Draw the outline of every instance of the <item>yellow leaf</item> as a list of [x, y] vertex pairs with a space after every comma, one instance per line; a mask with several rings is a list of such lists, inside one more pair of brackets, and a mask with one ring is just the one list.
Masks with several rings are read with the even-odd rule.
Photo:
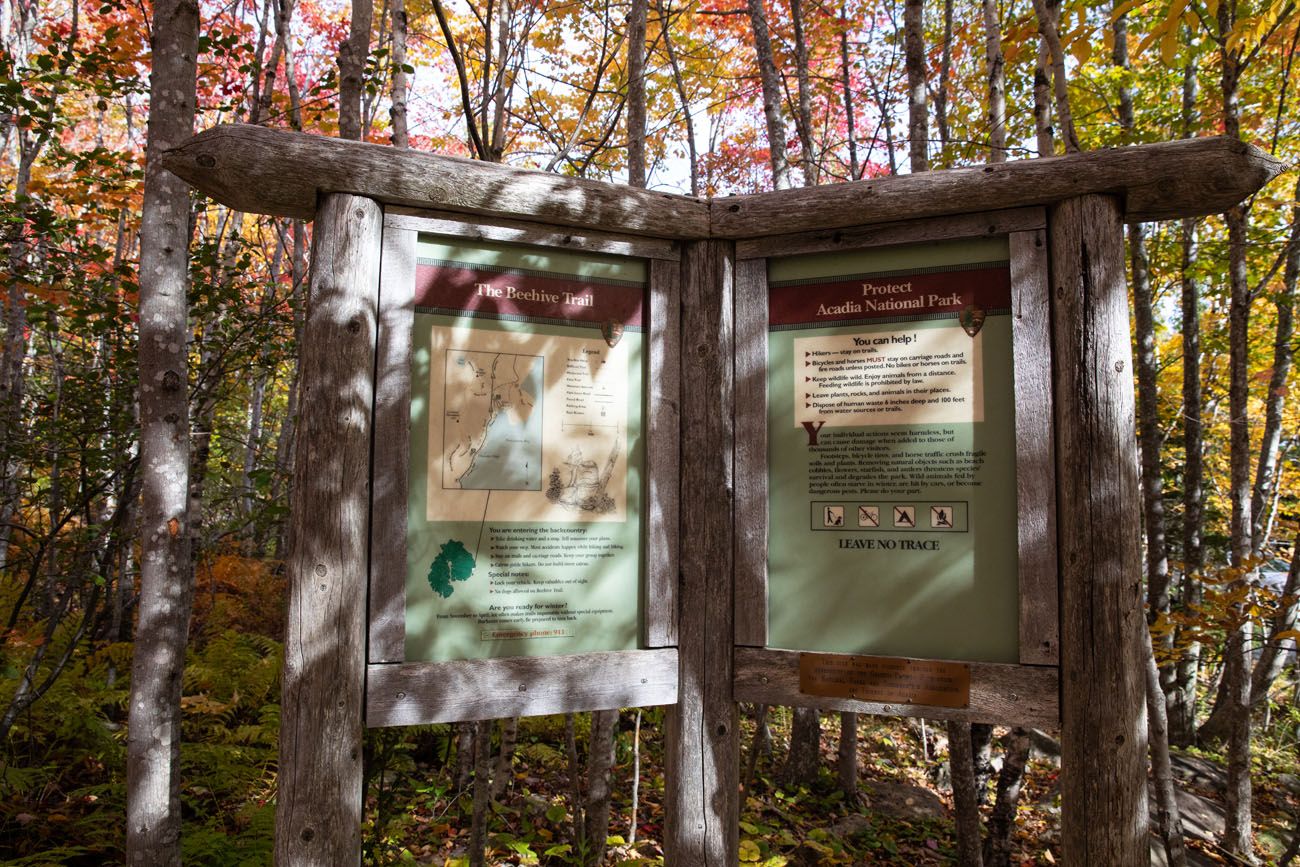
[[1300, 630], [1294, 629], [1290, 629], [1277, 633], [1273, 640], [1282, 641], [1289, 639], [1300, 641]]
[[1176, 60], [1180, 43], [1178, 37], [1178, 29], [1175, 27], [1167, 30], [1161, 41], [1161, 59], [1168, 66], [1173, 66]]
[[739, 862], [758, 862], [761, 858], [761, 851], [757, 844], [751, 840], [741, 840], [739, 846]]

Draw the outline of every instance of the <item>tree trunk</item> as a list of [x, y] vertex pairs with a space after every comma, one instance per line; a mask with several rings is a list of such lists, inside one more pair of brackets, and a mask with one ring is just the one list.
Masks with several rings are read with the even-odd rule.
[[637, 830], [641, 768], [640, 738], [642, 718], [642, 709], [638, 707], [635, 711], [632, 751], [632, 776], [630, 788], [630, 806], [629, 829], [627, 839], [629, 845], [635, 844], [637, 839]]
[[[1139, 442], [1142, 465], [1142, 506], [1146, 540], [1147, 616], [1150, 623], [1168, 614], [1170, 607], [1169, 569], [1165, 530], [1165, 518], [1160, 450], [1162, 442], [1159, 417], [1158, 359], [1156, 345], [1154, 299], [1151, 283], [1144, 224], [1133, 224], [1128, 227], [1136, 344], [1135, 351], [1138, 386], [1138, 414]], [[1166, 683], [1172, 676], [1172, 671], [1166, 670]]]
[[359, 141], [362, 137], [362, 99], [364, 88], [364, 75], [369, 53], [369, 42], [373, 16], [373, 0], [351, 0], [352, 13], [348, 39], [340, 43], [337, 62], [339, 69], [339, 137]]
[[656, 0], [660, 19], [665, 49], [671, 68], [684, 119], [690, 167], [691, 196], [699, 196], [700, 190], [694, 125], [690, 98], [686, 90], [677, 55], [673, 42], [671, 22], [666, 14], [663, 0]]
[[859, 180], [861, 176], [861, 168], [859, 162], [856, 139], [854, 102], [855, 98], [852, 86], [848, 35], [849, 27], [846, 2], [841, 0], [840, 11], [840, 48], [842, 97], [846, 123], [846, 133], [850, 158], [850, 180]]
[[1295, 545], [1300, 544], [1300, 533], [1298, 533], [1292, 548], [1292, 559], [1277, 611], [1272, 621], [1268, 637], [1264, 642], [1252, 673], [1251, 706], [1256, 706], [1265, 700], [1275, 680], [1284, 666], [1288, 655], [1287, 651], [1296, 648], [1295, 638], [1279, 638], [1282, 634], [1296, 630], [1300, 616], [1300, 556]]
[[1030, 738], [1028, 730], [1017, 727], [1011, 730], [1003, 740], [1003, 765], [998, 777], [995, 803], [988, 822], [988, 834], [983, 851], [985, 866], [990, 867], [1011, 867], [1012, 838], [1025, 769], [1030, 754]]
[[[1231, 563], [1236, 569], [1247, 570], [1251, 554], [1249, 396], [1249, 332], [1250, 292], [1246, 277], [1246, 215], [1240, 205], [1226, 215], [1229, 238], [1229, 271], [1231, 294], [1229, 311], [1230, 369], [1229, 403], [1231, 524], [1230, 529]], [[1252, 851], [1250, 755], [1250, 620], [1243, 604], [1232, 605], [1231, 616], [1237, 622], [1230, 627], [1225, 652], [1224, 678], [1229, 709], [1228, 776], [1224, 846], [1231, 853], [1250, 860]], [[1233, 583], [1236, 589], [1245, 590], [1249, 587], [1244, 577]]]
[[947, 152], [950, 141], [950, 132], [947, 115], [948, 95], [951, 84], [954, 0], [944, 0], [943, 15], [943, 32], [941, 44], [941, 53], [938, 85], [935, 90], [935, 115], [940, 147], [940, 165], [948, 165]]
[[1046, 38], [1040, 34], [1037, 46], [1036, 61], [1033, 80], [1033, 109], [1035, 121], [1036, 148], [1039, 157], [1052, 156], [1055, 148], [1051, 101], [1051, 55]]
[[972, 751], [971, 728], [969, 723], [949, 720], [947, 727], [949, 746], [949, 755], [957, 841], [957, 867], [982, 867], [983, 861], [982, 857], [979, 809], [976, 797], [976, 783]]
[[500, 742], [494, 770], [492, 776], [492, 785], [491, 792], [494, 800], [500, 799], [504, 795], [514, 779], [513, 770], [513, 759], [517, 743], [518, 733], [518, 716], [501, 720], [500, 731]]
[[816, 780], [819, 763], [820, 728], [819, 713], [816, 708], [794, 707], [787, 759], [780, 776], [781, 784], [788, 788], [794, 789], [800, 786], [811, 786]]
[[1080, 148], [1074, 127], [1069, 99], [1065, 57], [1058, 30], [1060, 14], [1059, 0], [1033, 0], [1040, 33], [1045, 41], [1050, 58], [1053, 101], [1057, 123], [1067, 154], [1078, 152]]
[[[1257, 558], [1264, 554], [1268, 541], [1268, 505], [1279, 485], [1279, 450], [1283, 425], [1283, 410], [1288, 389], [1287, 384], [1293, 360], [1294, 312], [1297, 279], [1300, 275], [1300, 204], [1293, 206], [1291, 230], [1285, 255], [1283, 286], [1276, 300], [1276, 327], [1272, 366], [1266, 399], [1264, 426], [1252, 495], [1252, 553]], [[1300, 181], [1295, 191], [1300, 201]]]
[[[1118, 89], [1117, 108], [1117, 118], [1124, 135], [1124, 144], [1132, 143], [1135, 122], [1132, 90], [1125, 79], [1121, 79]], [[1112, 27], [1113, 38], [1112, 61], [1114, 66], [1127, 72], [1130, 68], [1127, 34], [1128, 29], [1127, 13], [1114, 16]], [[1112, 7], [1118, 7], [1119, 3], [1113, 3]]]
[[994, 773], [992, 757], [993, 725], [984, 723], [973, 723], [969, 725], [971, 730], [972, 760], [974, 775], [976, 804], [982, 806], [987, 802], [989, 784]]
[[928, 171], [928, 106], [926, 90], [926, 63], [923, 16], [924, 0], [904, 0], [904, 35], [909, 117], [909, 156], [912, 172]]
[[[1180, 222], [1180, 245], [1182, 361], [1183, 366], [1182, 401], [1184, 467], [1183, 472], [1182, 578], [1179, 605], [1180, 612], [1189, 612], [1199, 605], [1204, 561], [1202, 534], [1204, 508], [1203, 495], [1202, 395], [1200, 369], [1199, 285], [1195, 273], [1197, 220], [1188, 217]], [[1186, 747], [1195, 741], [1196, 722], [1195, 717], [1196, 691], [1200, 662], [1200, 642], [1194, 639], [1188, 642], [1176, 665], [1174, 686], [1167, 698], [1171, 744]], [[1190, 64], [1185, 69], [1183, 99], [1184, 137], [1190, 135], [1196, 100], [1195, 67]]]
[[1006, 161], [1007, 133], [1006, 127], [1005, 72], [1005, 61], [1001, 43], [1001, 33], [996, 0], [983, 0], [982, 6], [985, 35], [985, 68], [988, 98], [989, 163], [1000, 163]]
[[468, 854], [470, 867], [482, 867], [486, 864], [485, 853], [488, 823], [490, 818], [491, 788], [491, 735], [494, 722], [489, 720], [474, 722], [474, 779], [470, 842]]
[[808, 50], [804, 34], [802, 0], [790, 0], [790, 6], [795, 44], [796, 76], [798, 99], [797, 128], [802, 150], [802, 166], [805, 186], [816, 186], [819, 182], [820, 161], [812, 118], [812, 101]]
[[1149, 630], [1144, 645], [1149, 742], [1156, 799], [1156, 809], [1152, 817], [1166, 854], [1168, 867], [1188, 867], [1183, 833], [1176, 796], [1176, 789], [1171, 766], [1164, 690], [1161, 683], [1161, 675], [1157, 667]]
[[616, 709], [592, 712], [589, 745], [585, 835], [589, 853], [587, 863], [593, 865], [601, 863], [605, 858], [611, 809], [611, 777], [615, 754], [615, 742], [619, 713]]
[[647, 10], [647, 0], [632, 0], [628, 22], [627, 53], [628, 75], [627, 111], [628, 161], [628, 184], [634, 187], [645, 188], [647, 184], [646, 167], [646, 86], [645, 77]]
[[781, 81], [773, 56], [767, 18], [763, 0], [747, 0], [754, 39], [763, 97], [763, 108], [766, 125], [774, 189], [786, 189], [790, 187], [789, 169], [785, 146], [785, 124], [782, 106], [782, 92]]
[[840, 712], [840, 735], [838, 745], [838, 761], [837, 765], [839, 784], [846, 801], [851, 804], [858, 800], [858, 733], [857, 729], [858, 715], [852, 712]]
[[159, 159], [166, 150], [193, 135], [199, 14], [196, 2], [161, 0], [154, 5], [151, 97], [140, 242], [139, 351], [141, 437], [140, 446], [143, 483], [141, 558], [141, 587], [128, 712], [126, 850], [129, 865], [180, 865], [179, 751], [181, 732], [180, 698], [193, 588], [187, 508], [189, 451], [187, 391], [187, 304], [190, 188], [162, 168]]
[[407, 94], [408, 88], [407, 69], [407, 52], [408, 18], [405, 6], [405, 0], [391, 0], [391, 20], [392, 38], [391, 61], [391, 96], [390, 115], [392, 144], [396, 147], [405, 149], [409, 147], [409, 140], [407, 116]]
[[771, 732], [768, 723], [769, 705], [754, 705], [754, 732], [741, 781], [743, 786], [747, 788], [751, 786], [755, 778], [757, 765], [761, 755], [770, 755], [772, 751], [772, 745]]

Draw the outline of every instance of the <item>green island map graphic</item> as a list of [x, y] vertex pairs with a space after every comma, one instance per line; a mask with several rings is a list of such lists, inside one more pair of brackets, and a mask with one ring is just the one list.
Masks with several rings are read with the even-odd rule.
[[467, 550], [461, 541], [453, 539], [441, 545], [439, 553], [432, 563], [428, 575], [428, 582], [433, 591], [443, 598], [449, 598], [454, 590], [453, 581], [464, 581], [472, 575], [475, 564], [475, 558]]

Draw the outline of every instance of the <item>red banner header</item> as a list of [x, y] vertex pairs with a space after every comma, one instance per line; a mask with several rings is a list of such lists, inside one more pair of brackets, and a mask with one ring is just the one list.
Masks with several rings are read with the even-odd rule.
[[505, 273], [452, 264], [429, 265], [420, 263], [416, 273], [415, 303], [417, 307], [434, 308], [496, 316], [567, 320], [596, 324], [612, 322], [635, 328], [642, 327], [645, 286], [605, 283], [568, 275], [542, 275], [534, 273]]

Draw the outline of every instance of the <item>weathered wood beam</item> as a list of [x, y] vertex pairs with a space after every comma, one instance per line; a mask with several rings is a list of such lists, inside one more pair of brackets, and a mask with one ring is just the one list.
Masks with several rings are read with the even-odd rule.
[[284, 648], [283, 695], [275, 843], [276, 864], [358, 865], [361, 859], [363, 701], [365, 669], [365, 600], [367, 575], [371, 418], [382, 212], [377, 202], [337, 193], [323, 198], [315, 232], [310, 283], [310, 307], [301, 344], [302, 408], [295, 460], [287, 562], [289, 604]]
[[714, 200], [704, 200], [429, 153], [237, 124], [214, 127], [173, 148], [163, 159], [165, 167], [217, 201], [237, 210], [312, 219], [320, 193], [349, 192], [389, 205], [439, 209], [464, 215], [519, 219], [555, 225], [679, 239], [750, 238], [862, 226], [990, 210], [1052, 204], [1074, 196], [1097, 193], [1119, 196], [1126, 222], [1169, 219], [1218, 213], [1243, 200], [1287, 167], [1256, 147], [1228, 137], [1193, 139], [779, 191]]
[[711, 229], [716, 237], [748, 238], [1054, 203], [1080, 195], [1098, 193], [1119, 196], [1127, 223], [1216, 214], [1246, 198], [1287, 167], [1258, 148], [1229, 137], [1192, 139], [945, 170], [713, 200]]
[[239, 124], [210, 128], [167, 152], [163, 166], [218, 202], [241, 211], [309, 219], [316, 213], [318, 193], [347, 192], [365, 196], [385, 204], [434, 208], [459, 213], [531, 220], [550, 224], [673, 238], [704, 238], [708, 233], [708, 203], [697, 199], [472, 160]]
[[734, 642], [732, 493], [735, 440], [734, 427], [732, 299], [734, 287], [734, 245], [728, 242], [706, 241], [685, 245], [681, 283], [682, 315], [680, 569], [678, 641], [680, 668], [678, 704], [669, 711], [665, 745], [665, 864], [730, 867], [738, 862], [739, 774], [739, 737], [737, 708], [732, 695], [732, 657]]
[[368, 667], [366, 724], [371, 727], [398, 726], [613, 709], [635, 706], [669, 705], [677, 700], [678, 654], [674, 648], [591, 653], [549, 657], [522, 657], [372, 665]]
[[882, 715], [905, 716], [1025, 725], [1053, 729], [1059, 726], [1059, 673], [1055, 667], [970, 662], [970, 702], [966, 708], [947, 708], [908, 704], [870, 702], [851, 699], [810, 695], [801, 691], [799, 683], [800, 652], [770, 648], [736, 647], [734, 661], [734, 699], [739, 702], [774, 705], [798, 705], [830, 710]]
[[1055, 392], [1058, 539], [1061, 583], [1062, 840], [1066, 865], [1137, 865], [1148, 856], [1147, 741], [1141, 632], [1146, 627], [1142, 603], [1143, 564], [1139, 528], [1141, 520], [1137, 443], [1133, 434], [1135, 406], [1121, 209], [1113, 196], [1084, 196], [1056, 205], [1049, 213]]

